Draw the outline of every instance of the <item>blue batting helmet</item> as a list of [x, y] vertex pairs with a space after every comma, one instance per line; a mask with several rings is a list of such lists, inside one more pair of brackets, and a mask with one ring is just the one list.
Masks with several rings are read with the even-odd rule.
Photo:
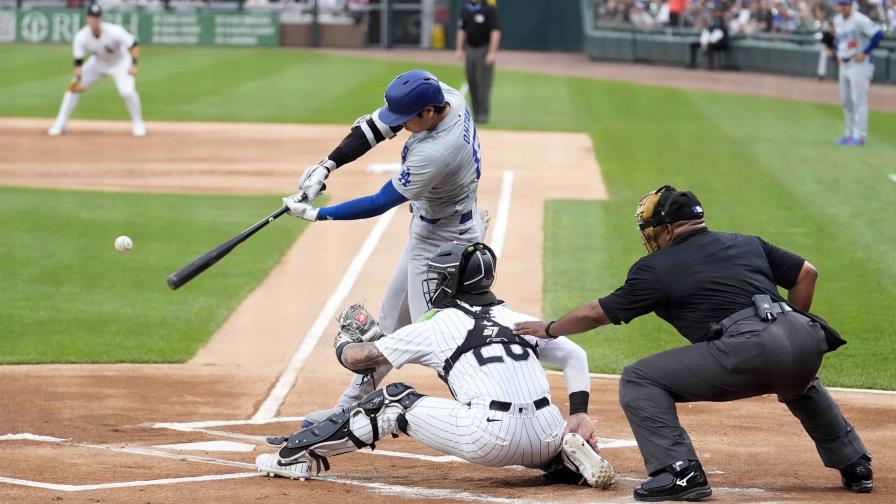
[[379, 120], [390, 126], [399, 126], [428, 106], [436, 106], [445, 104], [445, 98], [438, 79], [432, 74], [424, 70], [411, 70], [396, 77], [387, 87], [385, 93], [386, 106], [380, 109], [378, 115]]

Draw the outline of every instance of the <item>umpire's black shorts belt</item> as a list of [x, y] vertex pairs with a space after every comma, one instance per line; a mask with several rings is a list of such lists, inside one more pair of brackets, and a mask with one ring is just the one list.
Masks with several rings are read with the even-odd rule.
[[[459, 224], [463, 224], [470, 221], [473, 216], [473, 211], [472, 209], [460, 215]], [[435, 224], [441, 221], [443, 218], [437, 218], [433, 219], [425, 217], [421, 215], [418, 217], [424, 222], [431, 224]]]
[[[514, 405], [513, 403], [502, 401], [492, 400], [489, 404], [489, 409], [495, 411], [510, 412]], [[550, 405], [550, 400], [546, 397], [542, 397], [532, 402], [536, 411], [544, 408]]]
[[[758, 317], [755, 307], [749, 307], [734, 313], [721, 321], [719, 324], [724, 332], [726, 331], [736, 323], [742, 320], [754, 317]], [[792, 308], [786, 302], [777, 302], [771, 304], [772, 313], [776, 315], [782, 313], [792, 311]]]

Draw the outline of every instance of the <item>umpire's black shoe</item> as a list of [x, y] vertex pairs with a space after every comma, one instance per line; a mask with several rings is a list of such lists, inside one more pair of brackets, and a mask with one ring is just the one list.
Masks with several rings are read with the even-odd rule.
[[641, 487], [634, 490], [634, 498], [639, 501], [694, 501], [709, 497], [712, 493], [701, 465], [698, 461], [680, 461], [668, 467], [663, 471], [644, 482]]
[[857, 493], [864, 493], [871, 492], [873, 488], [873, 472], [870, 458], [866, 455], [862, 455], [852, 463], [840, 470], [842, 479], [842, 484], [844, 488]]

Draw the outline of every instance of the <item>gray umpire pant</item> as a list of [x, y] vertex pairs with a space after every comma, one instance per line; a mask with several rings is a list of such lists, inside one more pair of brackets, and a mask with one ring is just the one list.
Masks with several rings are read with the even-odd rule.
[[679, 460], [698, 460], [690, 439], [678, 420], [675, 404], [679, 402], [708, 401], [728, 401], [766, 394], [777, 394], [778, 398], [801, 423], [814, 442], [825, 466], [838, 469], [846, 466], [863, 454], [869, 455], [860, 437], [846, 420], [835, 402], [815, 375], [828, 348], [822, 329], [814, 321], [794, 312], [786, 312], [769, 324], [755, 316], [732, 325], [720, 339], [665, 351], [642, 359], [625, 368], [620, 379], [620, 402], [630, 424], [649, 473], [653, 474]]
[[487, 44], [479, 47], [466, 46], [465, 55], [465, 66], [474, 117], [477, 122], [489, 122], [490, 97], [495, 65], [486, 65], [485, 60], [489, 45]]

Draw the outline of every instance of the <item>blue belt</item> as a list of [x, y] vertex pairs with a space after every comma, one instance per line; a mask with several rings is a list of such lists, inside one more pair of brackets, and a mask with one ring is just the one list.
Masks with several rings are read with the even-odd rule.
[[[459, 223], [463, 224], [470, 221], [473, 216], [473, 211], [472, 209], [460, 215]], [[441, 218], [430, 219], [421, 215], [420, 218], [423, 221], [430, 224], [435, 224], [441, 221]]]

